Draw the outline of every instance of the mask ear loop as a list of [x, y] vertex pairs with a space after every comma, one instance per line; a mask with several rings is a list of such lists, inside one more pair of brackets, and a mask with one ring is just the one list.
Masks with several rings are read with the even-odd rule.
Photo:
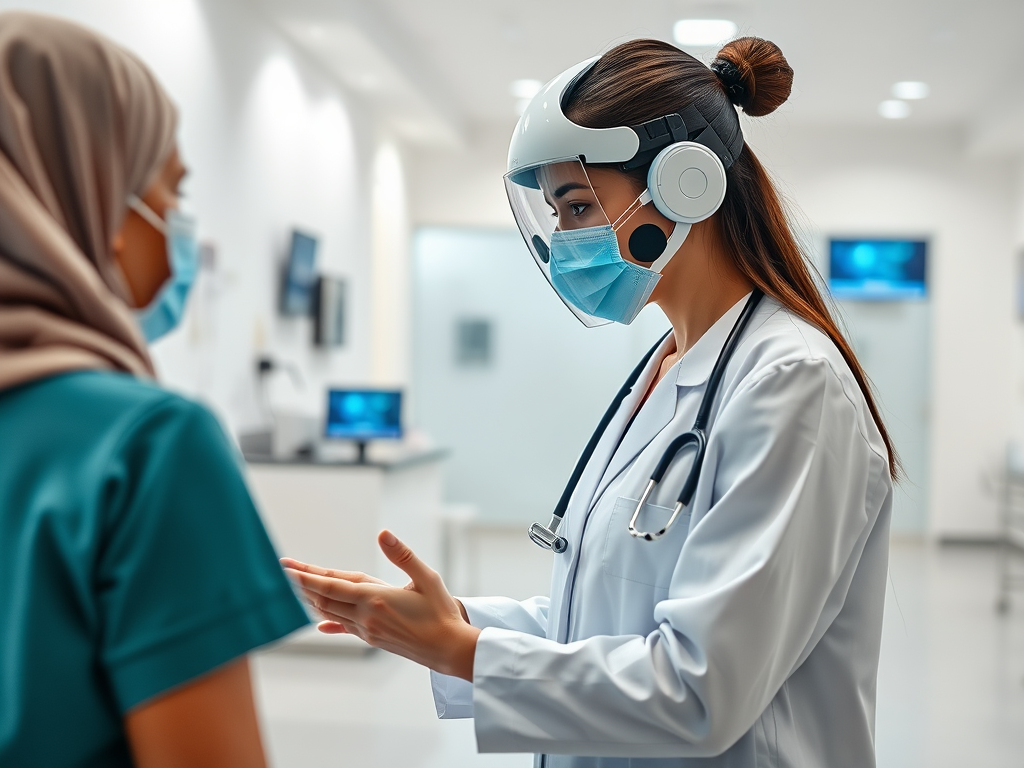
[[140, 198], [134, 194], [129, 194], [127, 201], [128, 207], [133, 210], [160, 233], [166, 235], [167, 233], [167, 223], [162, 219]]
[[[687, 237], [692, 225], [688, 223], [676, 222], [662, 255], [650, 265], [649, 269], [653, 272], [660, 274], [681, 246]], [[648, 187], [611, 225], [613, 232], [618, 230], [634, 213], [654, 200]]]
[[644, 206], [652, 202], [653, 199], [649, 189], [646, 189], [611, 225], [612, 231], [617, 231], [621, 225], [637, 211]]

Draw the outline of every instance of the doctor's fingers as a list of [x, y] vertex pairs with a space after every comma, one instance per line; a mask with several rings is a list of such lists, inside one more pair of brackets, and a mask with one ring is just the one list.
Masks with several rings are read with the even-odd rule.
[[448, 592], [439, 574], [419, 558], [410, 547], [396, 537], [389, 530], [383, 530], [378, 537], [378, 542], [386, 557], [408, 575], [418, 591]]
[[304, 601], [327, 621], [354, 621], [358, 612], [357, 606], [353, 604], [334, 600], [316, 592], [303, 589], [302, 596]]
[[354, 604], [366, 599], [369, 595], [378, 591], [383, 588], [391, 588], [386, 585], [371, 583], [356, 583], [344, 580], [286, 568], [285, 572], [291, 581], [303, 590], [321, 595], [330, 599]]
[[349, 634], [348, 631], [343, 623], [333, 621], [323, 620], [318, 623], [317, 626], [318, 631], [325, 634]]
[[386, 582], [364, 573], [325, 568], [285, 557], [280, 559], [280, 564], [284, 569], [308, 573], [355, 583], [362, 583], [388, 585]]

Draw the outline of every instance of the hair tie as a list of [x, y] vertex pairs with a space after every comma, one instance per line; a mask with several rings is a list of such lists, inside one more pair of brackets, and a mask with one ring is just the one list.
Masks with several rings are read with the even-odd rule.
[[742, 81], [742, 76], [738, 67], [733, 63], [724, 59], [716, 59], [711, 66], [727, 93], [733, 105], [740, 105], [748, 92]]

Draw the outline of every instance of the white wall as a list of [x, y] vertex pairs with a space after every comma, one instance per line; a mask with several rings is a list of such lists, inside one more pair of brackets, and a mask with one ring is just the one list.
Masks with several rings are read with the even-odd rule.
[[[200, 237], [217, 245], [218, 270], [201, 275], [181, 331], [156, 345], [155, 357], [164, 382], [205, 399], [236, 429], [258, 426], [263, 417], [256, 398], [253, 373], [255, 353], [263, 350], [298, 364], [306, 389], [295, 392], [285, 376], [271, 383], [275, 397], [296, 409], [319, 409], [325, 383], [365, 383], [371, 378], [374, 259], [400, 261], [406, 245], [392, 242], [373, 247], [371, 231], [372, 161], [382, 140], [368, 109], [346, 93], [245, 3], [235, 0], [178, 0], [162, 3], [127, 0], [33, 0], [29, 9], [69, 17], [108, 35], [138, 53], [151, 66], [181, 110], [181, 151], [192, 172], [186, 186], [188, 207], [198, 215]], [[320, 269], [349, 279], [348, 343], [335, 352], [313, 349], [309, 319], [285, 319], [277, 313], [280, 268], [292, 226], [320, 235]], [[392, 187], [390, 222], [404, 227], [404, 186]], [[401, 156], [393, 153], [390, 173], [401, 179]], [[0, 10], [27, 5], [0, 0]]]
[[1013, 434], [1016, 442], [1024, 447], [1024, 311], [1020, 311], [1024, 306], [1024, 267], [1024, 156], [1017, 161], [1015, 169], [1015, 196], [1014, 205], [1012, 290], [1014, 291], [1016, 306], [1014, 340], [1013, 339], [1014, 357], [1013, 395], [1016, 405], [1013, 422]]
[[[1013, 315], [1013, 240], [1024, 243], [1024, 169], [1017, 179], [1014, 165], [1005, 158], [968, 158], [961, 138], [955, 131], [914, 129], [913, 124], [852, 130], [826, 126], [796, 128], [779, 121], [747, 126], [751, 143], [796, 207], [796, 225], [814, 250], [832, 232], [910, 233], [931, 235], [931, 380], [930, 531], [937, 536], [991, 536], [996, 526], [995, 501], [983, 488], [982, 477], [1000, 465], [1015, 414], [1024, 411], [1024, 366], [1019, 363], [1022, 335]], [[416, 159], [412, 172], [412, 216], [417, 224], [513, 226], [501, 182], [510, 127], [486, 132], [476, 145], [461, 153], [441, 153]]]

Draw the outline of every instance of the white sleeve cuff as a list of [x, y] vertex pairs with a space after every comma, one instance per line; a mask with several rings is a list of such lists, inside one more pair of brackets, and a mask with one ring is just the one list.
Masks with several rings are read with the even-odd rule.
[[469, 682], [460, 678], [440, 674], [431, 670], [430, 674], [431, 686], [438, 719], [453, 719], [472, 718], [474, 714], [473, 697], [473, 685]]

